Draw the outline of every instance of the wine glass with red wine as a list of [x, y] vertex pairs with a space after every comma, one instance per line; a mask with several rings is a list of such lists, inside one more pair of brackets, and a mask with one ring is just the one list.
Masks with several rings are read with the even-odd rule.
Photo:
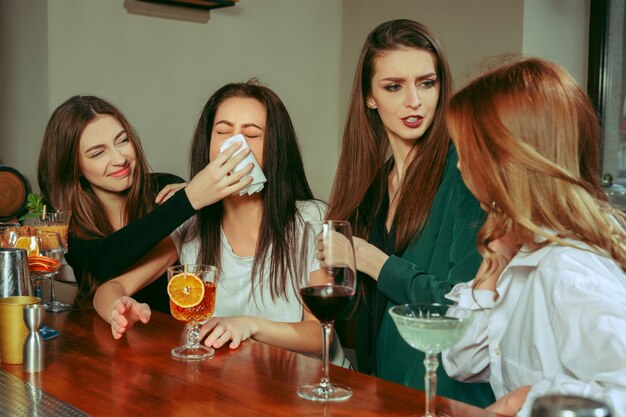
[[334, 321], [350, 302], [355, 293], [356, 287], [356, 264], [350, 223], [346, 221], [338, 221], [330, 220], [323, 222], [307, 222], [305, 229], [301, 260], [311, 260], [306, 271], [307, 279], [303, 279], [299, 291], [306, 308], [321, 322], [323, 341], [323, 359], [322, 377], [320, 383], [315, 385], [306, 385], [299, 388], [298, 395], [307, 400], [326, 402], [348, 400], [352, 395], [352, 390], [348, 387], [330, 383], [329, 376], [329, 353], [330, 337], [333, 332]]

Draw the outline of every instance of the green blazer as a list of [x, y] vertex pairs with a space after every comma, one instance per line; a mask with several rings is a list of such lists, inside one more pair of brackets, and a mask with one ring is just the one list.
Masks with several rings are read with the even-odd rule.
[[[391, 255], [383, 266], [377, 283], [366, 276], [364, 284], [369, 302], [359, 304], [356, 319], [356, 346], [359, 369], [372, 373], [379, 377], [419, 389], [424, 391], [424, 354], [410, 347], [401, 337], [387, 310], [393, 306], [408, 303], [440, 302], [455, 284], [473, 279], [482, 259], [476, 249], [476, 235], [484, 220], [485, 214], [480, 208], [479, 204], [466, 187], [456, 166], [458, 159], [455, 149], [451, 144], [440, 186], [436, 194], [428, 217], [421, 234], [417, 235], [402, 254]], [[467, 403], [483, 407], [494, 402], [494, 397], [489, 384], [462, 383], [451, 379], [440, 364], [438, 371], [437, 394]]]

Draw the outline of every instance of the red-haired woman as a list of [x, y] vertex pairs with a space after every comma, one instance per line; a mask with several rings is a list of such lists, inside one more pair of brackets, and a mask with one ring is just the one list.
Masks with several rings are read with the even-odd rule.
[[498, 400], [490, 409], [504, 415], [529, 416], [535, 397], [554, 393], [590, 397], [605, 401], [613, 408], [613, 416], [626, 416], [626, 254], [625, 215], [609, 206], [600, 186], [600, 137], [597, 116], [585, 93], [562, 67], [540, 59], [526, 58], [499, 67], [473, 81], [452, 98], [447, 117], [452, 137], [459, 153], [459, 168], [468, 187], [480, 202], [489, 209], [487, 220], [479, 233], [479, 251], [485, 258], [485, 266], [474, 281], [457, 285], [448, 297], [477, 312], [466, 337], [443, 356], [446, 369], [457, 379], [467, 381], [489, 381]]

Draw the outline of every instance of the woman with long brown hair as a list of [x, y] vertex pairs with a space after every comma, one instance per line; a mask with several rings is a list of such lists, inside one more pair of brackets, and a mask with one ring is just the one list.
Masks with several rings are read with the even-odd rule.
[[[302, 304], [298, 292], [300, 280], [308, 278], [298, 273], [302, 263], [311, 264], [315, 259], [300, 259], [299, 255], [306, 221], [322, 221], [326, 208], [325, 204], [314, 199], [306, 177], [295, 130], [288, 112], [281, 100], [273, 91], [254, 80], [243, 83], [229, 83], [217, 90], [207, 101], [197, 124], [190, 152], [190, 175], [194, 175], [216, 157], [222, 144], [233, 135], [243, 134], [267, 179], [265, 187], [259, 193], [228, 196], [219, 202], [203, 209], [176, 233], [181, 237], [177, 241], [181, 262], [217, 265], [221, 273], [217, 288], [215, 314], [202, 328], [201, 335], [208, 334], [204, 344], [218, 348], [226, 344], [233, 349], [249, 338], [304, 353], [319, 354], [321, 350], [321, 334], [318, 321]], [[336, 337], [331, 361], [336, 364], [347, 365]]]
[[[89, 299], [100, 285], [134, 269], [156, 277], [164, 272], [163, 266], [156, 268], [151, 260], [164, 256], [170, 265], [176, 261], [177, 255], [169, 235], [199, 209], [247, 186], [251, 180], [238, 181], [250, 172], [250, 167], [231, 177], [226, 174], [244, 158], [245, 153], [228, 160], [237, 148], [229, 149], [219, 160], [199, 172], [193, 180], [170, 198], [168, 184], [179, 183], [184, 180], [169, 174], [151, 174], [138, 135], [123, 114], [107, 101], [95, 96], [73, 96], [62, 104], [53, 112], [46, 128], [39, 157], [38, 180], [44, 200], [54, 208], [70, 211], [67, 262], [72, 267], [79, 286], [79, 298]], [[125, 288], [124, 295], [134, 294], [137, 299], [163, 311], [169, 311], [166, 276], [149, 285]], [[101, 315], [109, 321], [109, 309], [99, 310]]]
[[489, 209], [487, 220], [479, 232], [478, 249], [485, 259], [485, 266], [473, 282], [456, 285], [448, 297], [477, 312], [467, 336], [444, 356], [444, 363], [452, 376], [464, 381], [489, 381], [498, 400], [490, 409], [505, 415], [529, 416], [534, 398], [551, 393], [591, 397], [605, 401], [612, 407], [616, 416], [626, 416], [626, 233], [626, 215], [610, 207], [600, 185], [600, 131], [596, 114], [585, 93], [565, 70], [557, 65], [537, 58], [523, 58], [501, 66], [474, 80], [452, 98], [447, 117], [452, 137], [459, 153], [459, 166], [465, 183], [480, 202]]
[[[369, 34], [361, 52], [353, 85], [338, 168], [330, 198], [328, 219], [348, 219], [354, 227], [357, 268], [361, 271], [363, 288], [356, 312], [356, 350], [359, 370], [424, 390], [423, 354], [414, 350], [402, 340], [388, 313], [389, 308], [400, 303], [440, 302], [455, 283], [472, 280], [482, 260], [476, 250], [476, 233], [484, 218], [478, 203], [465, 187], [456, 167], [457, 156], [444, 123], [447, 102], [452, 92], [452, 79], [446, 59], [435, 37], [425, 26], [411, 20], [394, 20], [379, 25]], [[476, 405], [487, 405], [494, 400], [487, 384], [462, 384], [449, 378], [440, 366], [438, 373], [438, 394]]]
[[[322, 340], [319, 321], [304, 308], [298, 293], [300, 280], [308, 278], [299, 273], [302, 263], [313, 264], [316, 259], [299, 259], [305, 222], [323, 220], [326, 204], [314, 199], [306, 178], [296, 134], [288, 112], [281, 100], [271, 89], [252, 80], [244, 83], [229, 83], [217, 90], [207, 101], [197, 123], [190, 150], [190, 176], [196, 178], [207, 165], [215, 164], [221, 157], [220, 149], [228, 139], [241, 133], [268, 180], [259, 192], [230, 194], [214, 204], [205, 207], [171, 235], [182, 263], [215, 265], [219, 270], [214, 315], [201, 327], [201, 337], [207, 346], [237, 348], [249, 338], [299, 352], [317, 355], [321, 352]], [[119, 338], [139, 317], [144, 324], [149, 318], [149, 308], [129, 299], [129, 304], [139, 313], [130, 320], [117, 315], [112, 324], [113, 334]], [[349, 366], [336, 337], [331, 353], [334, 364]], [[144, 285], [153, 279], [142, 270], [127, 278], [136, 286]], [[162, 258], [154, 262], [163, 264]]]

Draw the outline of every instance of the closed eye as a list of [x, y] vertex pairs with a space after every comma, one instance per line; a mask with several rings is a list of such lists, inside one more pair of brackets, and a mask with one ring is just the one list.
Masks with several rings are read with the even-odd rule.
[[243, 128], [242, 134], [248, 138], [257, 138], [263, 135], [263, 131], [257, 127], [249, 126], [244, 129]]
[[120, 138], [116, 141], [116, 145], [125, 145], [129, 143], [130, 143], [130, 138], [129, 140], [128, 136], [123, 136], [125, 137]]

